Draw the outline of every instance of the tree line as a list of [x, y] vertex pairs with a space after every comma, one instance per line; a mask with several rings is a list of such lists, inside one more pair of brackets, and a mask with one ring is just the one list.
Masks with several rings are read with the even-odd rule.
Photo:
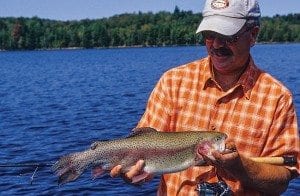
[[[0, 18], [0, 50], [25, 50], [42, 49], [65, 48], [79, 47], [84, 48], [107, 47], [154, 46], [194, 45], [203, 43], [202, 37], [195, 32], [202, 18], [202, 14], [181, 10], [176, 6], [174, 12], [169, 12], [163, 11], [156, 13], [149, 12], [147, 13], [138, 12], [138, 13], [116, 15], [108, 18], [96, 19], [91, 20], [89, 19], [69, 21], [63, 21], [43, 19], [36, 17], [29, 18], [19, 17], [4, 17]], [[272, 17], [262, 17], [261, 22], [261, 30], [258, 38], [258, 42], [300, 42], [300, 14], [290, 14], [286, 15], [276, 15]]]

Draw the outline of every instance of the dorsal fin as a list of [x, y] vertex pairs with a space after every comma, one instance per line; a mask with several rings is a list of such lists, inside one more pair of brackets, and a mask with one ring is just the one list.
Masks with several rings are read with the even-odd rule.
[[133, 137], [144, 134], [148, 133], [157, 132], [157, 130], [150, 127], [142, 127], [140, 128], [134, 128], [130, 134], [127, 138], [132, 137]]
[[104, 139], [104, 140], [97, 141], [92, 143], [90, 147], [91, 150], [95, 150], [101, 142], [105, 142], [110, 141], [108, 139]]
[[91, 150], [95, 150], [97, 147], [99, 143], [100, 142], [93, 142], [90, 147]]

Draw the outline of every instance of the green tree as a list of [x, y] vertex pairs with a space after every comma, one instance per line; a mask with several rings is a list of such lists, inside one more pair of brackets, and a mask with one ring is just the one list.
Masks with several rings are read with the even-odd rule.
[[[195, 31], [202, 18], [202, 13], [195, 14], [191, 11], [181, 11], [177, 5], [172, 13], [164, 11], [154, 14], [151, 12], [144, 13], [140, 12], [132, 14], [121, 14], [106, 18], [94, 20], [66, 21], [58, 21], [45, 19], [41, 19], [37, 17], [29, 18], [13, 18], [15, 17], [0, 18], [0, 50], [30, 49], [49, 48], [82, 47], [87, 48], [116, 46], [134, 46], [138, 45], [147, 46], [189, 45], [198, 44], [203, 44], [201, 36], [196, 34]], [[281, 16], [277, 15], [273, 17], [262, 17], [261, 22], [261, 30], [258, 38], [258, 42], [300, 42], [300, 14], [290, 14]]]

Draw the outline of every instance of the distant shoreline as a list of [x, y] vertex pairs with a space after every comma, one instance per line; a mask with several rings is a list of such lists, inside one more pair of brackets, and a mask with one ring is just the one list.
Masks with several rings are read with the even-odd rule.
[[[62, 22], [43, 19], [37, 17], [27, 18], [1, 18], [0, 49], [12, 51], [19, 50], [49, 50], [72, 49], [95, 48], [130, 48], [153, 47], [168, 47], [201, 45], [204, 39], [194, 31], [202, 18], [202, 13], [194, 14], [193, 12], [180, 10], [176, 8], [173, 13], [169, 12], [160, 12], [156, 14], [150, 13], [124, 14], [104, 19]], [[300, 14], [290, 14], [285, 16], [261, 17], [261, 27], [257, 42], [281, 42], [300, 42], [299, 31], [299, 18]]]
[[[81, 50], [88, 49], [86, 50], [93, 49], [120, 49], [139, 48], [155, 48], [174, 47], [192, 47], [199, 46], [203, 46], [205, 45], [197, 44], [195, 45], [162, 45], [144, 46], [140, 45], [130, 46], [119, 46], [101, 47], [86, 48], [82, 47], [75, 47], [57, 48], [45, 48], [29, 50], [24, 49], [12, 50], [1, 50], [0, 48], [0, 52], [8, 52], [27, 51], [46, 51], [65, 50]], [[255, 44], [258, 45], [276, 44], [300, 44], [300, 42], [259, 42]]]

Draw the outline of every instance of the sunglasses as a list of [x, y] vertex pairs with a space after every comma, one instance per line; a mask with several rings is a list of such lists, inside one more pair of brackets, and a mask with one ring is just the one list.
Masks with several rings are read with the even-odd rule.
[[229, 45], [232, 44], [236, 43], [240, 37], [241, 37], [247, 32], [251, 30], [253, 28], [246, 28], [244, 31], [236, 33], [235, 35], [229, 36], [224, 35], [211, 31], [206, 31], [202, 32], [202, 36], [206, 42], [212, 42], [217, 38], [221, 41]]

